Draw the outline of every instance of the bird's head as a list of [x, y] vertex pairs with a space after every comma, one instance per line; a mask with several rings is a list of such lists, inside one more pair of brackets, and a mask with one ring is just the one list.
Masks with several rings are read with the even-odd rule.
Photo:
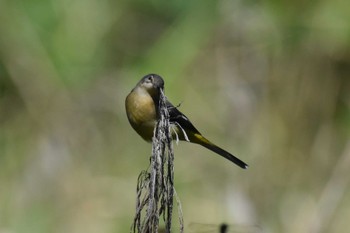
[[145, 90], [152, 96], [159, 96], [161, 88], [163, 91], [164, 87], [164, 80], [159, 75], [155, 74], [148, 74], [141, 79], [137, 85], [139, 87]]

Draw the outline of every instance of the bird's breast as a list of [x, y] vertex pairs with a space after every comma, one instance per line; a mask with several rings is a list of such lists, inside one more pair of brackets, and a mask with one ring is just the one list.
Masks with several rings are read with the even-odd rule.
[[125, 104], [127, 115], [130, 123], [137, 133], [141, 136], [148, 141], [152, 140], [153, 132], [154, 128], [157, 118], [155, 106], [153, 100], [150, 95], [136, 92], [132, 92], [127, 96]]

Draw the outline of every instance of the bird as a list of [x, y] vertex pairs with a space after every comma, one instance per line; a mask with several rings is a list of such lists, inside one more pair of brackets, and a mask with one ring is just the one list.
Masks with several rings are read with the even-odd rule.
[[[147, 142], [151, 142], [152, 140], [154, 129], [159, 118], [159, 102], [161, 90], [164, 90], [164, 81], [162, 77], [156, 74], [148, 74], [143, 77], [136, 85], [127, 96], [125, 100], [125, 107], [128, 120], [133, 129]], [[211, 142], [200, 133], [186, 116], [167, 100], [166, 99], [166, 104], [169, 114], [169, 120], [172, 130], [172, 136], [182, 141], [185, 141], [200, 145], [216, 153], [244, 169], [248, 168], [248, 165], [244, 162], [230, 153]]]

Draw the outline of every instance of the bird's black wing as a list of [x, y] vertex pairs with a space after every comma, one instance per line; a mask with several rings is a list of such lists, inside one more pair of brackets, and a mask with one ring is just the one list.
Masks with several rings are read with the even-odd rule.
[[177, 124], [183, 129], [191, 131], [191, 132], [200, 134], [200, 133], [193, 125], [187, 117], [181, 112], [172, 104], [167, 100], [166, 104], [170, 117], [170, 123], [177, 125]]

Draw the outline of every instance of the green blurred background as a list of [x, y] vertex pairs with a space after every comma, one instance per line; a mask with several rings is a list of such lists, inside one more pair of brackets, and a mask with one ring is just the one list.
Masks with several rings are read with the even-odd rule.
[[35, 0], [0, 0], [0, 233], [95, 232], [128, 232], [133, 219], [137, 176], [149, 163], [151, 145], [144, 142], [130, 127], [125, 114], [124, 99], [131, 89], [142, 76], [149, 73], [158, 73], [165, 78], [167, 96], [174, 104], [182, 103], [180, 110], [186, 114], [202, 133], [249, 164], [249, 169], [244, 171], [204, 148], [184, 142], [175, 147], [175, 185], [182, 204], [186, 226], [190, 223], [226, 223], [248, 226], [258, 225], [266, 232], [347, 232], [350, 227], [350, 139], [350, 3], [344, 0], [280, 1], [231, 0], [163, 1], [59, 0], [55, 1]]

